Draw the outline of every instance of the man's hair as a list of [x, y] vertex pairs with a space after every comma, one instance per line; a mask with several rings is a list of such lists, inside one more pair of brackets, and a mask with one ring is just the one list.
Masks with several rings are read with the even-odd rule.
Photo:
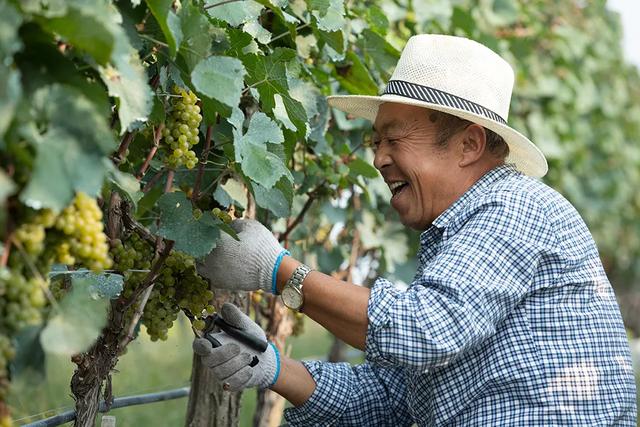
[[[436, 143], [439, 148], [443, 149], [447, 147], [449, 138], [469, 125], [474, 124], [472, 122], [447, 113], [433, 110], [429, 112], [429, 120], [437, 125], [437, 130]], [[486, 150], [495, 157], [504, 160], [509, 153], [509, 147], [501, 136], [489, 129], [485, 128], [486, 137]]]

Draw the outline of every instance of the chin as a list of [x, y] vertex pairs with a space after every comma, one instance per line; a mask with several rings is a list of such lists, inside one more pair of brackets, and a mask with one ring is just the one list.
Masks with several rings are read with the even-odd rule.
[[412, 219], [404, 217], [403, 215], [400, 215], [400, 222], [405, 226], [417, 231], [424, 231], [428, 226], [427, 224], [426, 226], [420, 221], [412, 220]]

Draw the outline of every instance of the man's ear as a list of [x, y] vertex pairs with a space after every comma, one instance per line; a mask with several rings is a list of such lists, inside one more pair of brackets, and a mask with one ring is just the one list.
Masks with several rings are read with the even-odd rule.
[[485, 129], [481, 126], [477, 124], [471, 124], [465, 128], [461, 135], [462, 138], [460, 142], [461, 146], [459, 167], [464, 167], [468, 166], [478, 161], [484, 153], [486, 145], [486, 136]]

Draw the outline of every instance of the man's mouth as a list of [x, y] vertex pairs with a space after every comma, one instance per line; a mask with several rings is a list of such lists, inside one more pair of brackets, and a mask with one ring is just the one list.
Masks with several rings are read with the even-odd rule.
[[392, 193], [392, 197], [394, 197], [400, 193], [406, 188], [408, 187], [408, 183], [405, 181], [397, 181], [395, 182], [389, 183], [389, 187]]

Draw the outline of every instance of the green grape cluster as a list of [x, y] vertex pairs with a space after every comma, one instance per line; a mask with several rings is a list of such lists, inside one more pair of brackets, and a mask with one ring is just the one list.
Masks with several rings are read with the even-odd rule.
[[23, 275], [13, 271], [5, 270], [0, 277], [0, 288], [4, 290], [4, 294], [0, 300], [0, 330], [15, 332], [28, 325], [41, 323], [42, 318], [41, 309], [45, 306], [46, 300], [44, 292], [48, 285], [43, 279], [36, 277], [27, 279]]
[[[141, 320], [147, 331], [152, 341], [167, 339], [169, 330], [177, 319], [180, 310], [187, 310], [195, 318], [193, 326], [200, 329], [204, 327], [203, 317], [214, 312], [214, 308], [209, 303], [213, 296], [206, 281], [196, 273], [194, 259], [182, 252], [172, 251], [167, 258], [160, 271], [145, 306]], [[142, 240], [137, 234], [133, 234], [123, 242], [119, 240], [112, 242], [112, 248], [111, 252], [114, 258], [114, 265], [117, 270], [124, 272], [125, 280], [123, 293], [126, 298], [131, 297], [133, 293], [143, 282], [148, 272], [129, 271], [134, 269], [150, 270], [154, 252], [152, 246]], [[127, 316], [131, 319], [136, 308], [135, 303]]]
[[200, 107], [196, 104], [198, 99], [193, 92], [174, 86], [173, 93], [180, 96], [171, 98], [172, 109], [166, 123], [163, 133], [164, 140], [166, 144], [172, 151], [170, 155], [166, 157], [166, 162], [168, 166], [174, 169], [184, 164], [188, 169], [192, 169], [197, 164], [198, 160], [195, 153], [191, 148], [199, 142], [199, 125], [202, 119], [200, 112]]
[[213, 297], [213, 293], [209, 289], [208, 283], [196, 273], [194, 258], [178, 251], [173, 251], [166, 260], [147, 303], [143, 317], [143, 321], [152, 340], [166, 340], [168, 331], [172, 326], [180, 310], [184, 310], [194, 317], [193, 326], [197, 329], [204, 329], [204, 324], [203, 318], [214, 312], [214, 307], [208, 304]]
[[9, 337], [3, 334], [0, 334], [0, 401], [6, 401], [9, 385], [9, 377], [8, 372], [9, 364], [15, 356], [15, 350]]
[[109, 255], [109, 247], [106, 236], [103, 232], [102, 212], [97, 204], [96, 200], [83, 193], [78, 193], [71, 204], [65, 208], [55, 222], [55, 228], [63, 233], [66, 238], [56, 248], [55, 260], [61, 263], [71, 265], [79, 263], [93, 270], [103, 270], [111, 267], [112, 261]]
[[44, 209], [39, 212], [29, 221], [24, 223], [17, 228], [14, 233], [14, 237], [20, 244], [28, 254], [35, 256], [39, 255], [43, 251], [46, 234], [46, 228], [52, 227], [55, 223], [56, 219], [54, 212], [48, 209]]
[[224, 222], [224, 223], [229, 224], [233, 221], [233, 219], [229, 213], [220, 209], [216, 207], [212, 209], [211, 213], [215, 216], [217, 217]]
[[0, 375], [2, 375], [1, 372], [5, 372], [7, 370], [9, 363], [15, 356], [15, 350], [9, 337], [1, 333], [0, 334]]

